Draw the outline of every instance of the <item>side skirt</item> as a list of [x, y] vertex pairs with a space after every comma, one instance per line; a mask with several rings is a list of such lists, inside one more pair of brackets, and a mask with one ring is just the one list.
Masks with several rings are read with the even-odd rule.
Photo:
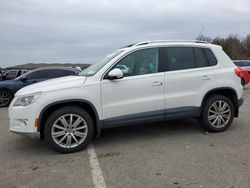
[[122, 126], [126, 126], [136, 124], [140, 124], [156, 122], [169, 120], [187, 118], [194, 117], [198, 117], [200, 114], [200, 108], [198, 107], [178, 107], [180, 108], [175, 108], [163, 110], [154, 111], [141, 113], [128, 115], [115, 117], [102, 120], [102, 128], [109, 128]]

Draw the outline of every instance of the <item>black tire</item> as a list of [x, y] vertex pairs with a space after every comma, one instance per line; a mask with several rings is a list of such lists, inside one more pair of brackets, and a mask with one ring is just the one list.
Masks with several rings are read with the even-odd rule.
[[[228, 98], [224, 96], [220, 95], [213, 95], [208, 98], [203, 106], [202, 112], [200, 118], [199, 117], [200, 123], [207, 131], [214, 132], [221, 132], [226, 130], [231, 124], [234, 118], [234, 112], [235, 110], [232, 101]], [[228, 110], [225, 110], [226, 113], [226, 111], [230, 110], [230, 113], [228, 112], [223, 115], [227, 115], [228, 119], [224, 119], [225, 122], [223, 122], [221, 118], [220, 114], [214, 116], [217, 117], [221, 120], [218, 120], [217, 119], [216, 125], [213, 125], [213, 124], [216, 118], [209, 120], [209, 117], [213, 116], [213, 111], [211, 115], [211, 111], [208, 110], [214, 110], [212, 106], [215, 102], [219, 102], [217, 101], [222, 101], [228, 105], [227, 108]], [[224, 125], [219, 126], [218, 123], [219, 125], [218, 121], [222, 122]], [[217, 112], [220, 113], [222, 112]], [[218, 117], [219, 115], [220, 117]]]
[[[13, 95], [7, 90], [0, 90], [0, 107], [5, 107], [9, 106], [9, 105], [13, 99]], [[7, 98], [6, 100], [2, 99], [4, 98], [2, 97]]]
[[244, 79], [241, 79], [241, 85], [244, 86], [245, 86], [245, 82]]
[[[91, 140], [94, 134], [94, 125], [93, 121], [91, 117], [86, 111], [81, 108], [72, 106], [66, 106], [68, 107], [63, 107], [53, 112], [49, 117], [46, 123], [44, 130], [44, 136], [45, 140], [50, 147], [56, 151], [62, 153], [71, 153], [79, 151], [85, 148], [87, 145]], [[57, 121], [59, 122], [58, 118], [63, 116], [68, 117], [66, 116], [70, 114], [74, 114], [74, 115], [82, 118], [85, 122], [83, 125], [87, 124], [87, 132], [84, 140], [78, 145], [74, 147], [68, 148], [63, 147], [58, 144], [54, 139], [52, 135], [52, 128], [53, 130], [57, 129], [55, 127], [53, 128], [55, 122]], [[72, 140], [73, 141], [74, 141], [72, 135], [74, 132], [69, 133], [68, 130], [64, 132], [66, 133], [64, 134], [71, 134]], [[68, 122], [70, 120], [67, 120], [67, 124]], [[63, 127], [63, 125], [60, 126]], [[61, 139], [60, 136], [59, 139]]]

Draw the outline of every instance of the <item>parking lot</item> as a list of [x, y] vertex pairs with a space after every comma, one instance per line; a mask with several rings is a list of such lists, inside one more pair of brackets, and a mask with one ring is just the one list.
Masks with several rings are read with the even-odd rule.
[[116, 128], [104, 130], [99, 138], [92, 141], [93, 148], [88, 148], [78, 153], [63, 155], [55, 152], [48, 148], [44, 142], [37, 139], [32, 139], [10, 133], [7, 128], [9, 127], [7, 108], [0, 108], [0, 187], [96, 187], [167, 187], [236, 187], [245, 188], [250, 187], [250, 89], [249, 85], [244, 91], [245, 102], [240, 110], [240, 116], [225, 133], [206, 133], [199, 125], [196, 119], [186, 119], [146, 125], [140, 125]]

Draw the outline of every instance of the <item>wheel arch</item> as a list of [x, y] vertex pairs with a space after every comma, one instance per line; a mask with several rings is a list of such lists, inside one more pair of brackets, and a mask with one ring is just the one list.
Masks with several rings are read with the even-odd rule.
[[2, 87], [4, 88], [0, 88], [0, 91], [6, 91], [10, 93], [13, 98], [15, 94], [11, 89], [10, 89], [6, 87]]
[[94, 131], [96, 136], [99, 136], [101, 129], [102, 124], [101, 126], [102, 121], [100, 121], [98, 113], [96, 109], [92, 103], [86, 100], [78, 99], [72, 99], [68, 100], [63, 100], [52, 103], [44, 107], [39, 116], [39, 121], [38, 128], [37, 128], [40, 133], [41, 138], [45, 137], [44, 136], [44, 128], [47, 120], [50, 114], [57, 109], [67, 106], [75, 106], [79, 107], [83, 109], [93, 118], [94, 124]]
[[211, 96], [212, 95], [219, 94], [217, 95], [222, 95], [230, 99], [232, 102], [233, 103], [235, 112], [234, 113], [234, 117], [238, 117], [239, 112], [238, 97], [237, 93], [234, 88], [228, 87], [219, 87], [221, 88], [216, 88], [211, 90], [206, 93], [202, 100], [201, 106], [201, 110], [202, 110], [207, 98]]

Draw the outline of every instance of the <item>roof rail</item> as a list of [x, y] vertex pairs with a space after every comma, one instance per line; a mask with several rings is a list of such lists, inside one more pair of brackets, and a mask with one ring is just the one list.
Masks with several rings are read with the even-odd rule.
[[207, 44], [210, 42], [198, 40], [154, 40], [152, 41], [145, 41], [137, 43], [131, 46], [137, 46], [150, 44], [157, 43], [173, 42], [187, 42], [202, 43]]
[[128, 48], [134, 46], [135, 46], [135, 42], [134, 44], [130, 44], [122, 47], [121, 49], [124, 48]]

